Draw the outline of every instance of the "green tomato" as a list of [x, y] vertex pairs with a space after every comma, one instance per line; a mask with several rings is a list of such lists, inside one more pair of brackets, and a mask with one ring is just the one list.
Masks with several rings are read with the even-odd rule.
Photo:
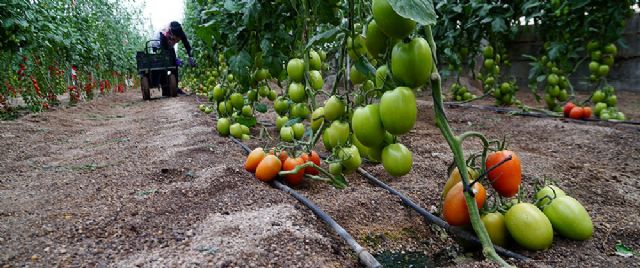
[[394, 11], [388, 0], [373, 0], [372, 7], [372, 11], [373, 17], [380, 29], [386, 36], [398, 39], [403, 39], [413, 32], [416, 27], [416, 21], [402, 17]]
[[276, 129], [279, 130], [289, 121], [289, 118], [286, 116], [278, 116], [276, 119]]
[[547, 78], [547, 83], [552, 86], [558, 85], [559, 79], [558, 75], [554, 74], [550, 74]]
[[617, 111], [619, 112], [616, 112], [615, 117], [615, 119], [622, 121], [626, 120], [626, 119], [625, 115], [621, 112]]
[[608, 54], [614, 55], [617, 54], [617, 47], [612, 43], [611, 43], [604, 47], [604, 52]]
[[349, 77], [353, 85], [357, 85], [363, 83], [367, 79], [365, 75], [359, 71], [357, 69], [355, 65], [355, 64], [351, 66]]
[[305, 129], [304, 124], [300, 123], [295, 123], [292, 127], [294, 134], [294, 138], [298, 140], [302, 138], [304, 135]]
[[552, 97], [556, 97], [559, 96], [560, 92], [560, 90], [559, 86], [555, 85], [557, 86], [552, 86], [550, 87], [548, 92]]
[[241, 140], [244, 141], [249, 141], [250, 139], [250, 135], [246, 134], [242, 134]]
[[615, 107], [617, 104], [617, 97], [616, 95], [613, 95], [609, 96], [606, 100], [606, 104], [607, 102], [608, 107]]
[[257, 99], [258, 95], [258, 91], [254, 89], [251, 89], [247, 94], [247, 98], [249, 102], [255, 102]]
[[295, 105], [294, 105], [292, 109], [291, 108], [291, 113], [290, 115], [294, 118], [302, 118], [306, 119], [310, 114], [310, 113], [309, 109], [305, 103], [299, 103]]
[[321, 125], [324, 120], [324, 107], [318, 107], [312, 114], [310, 126], [314, 133], [319, 129]]
[[362, 35], [358, 35], [354, 38], [348, 37], [347, 42], [347, 50], [349, 55], [352, 59], [356, 60], [361, 56], [365, 56], [365, 58], [368, 54], [368, 53], [366, 45], [366, 39]]
[[277, 98], [277, 94], [275, 90], [270, 90], [268, 97], [267, 95], [268, 100], [273, 101]]
[[245, 125], [241, 125], [241, 127], [242, 133], [247, 135], [250, 134], [250, 129], [246, 126]]
[[493, 58], [494, 54], [494, 50], [492, 46], [488, 46], [483, 49], [483, 55], [485, 59]]
[[603, 64], [604, 64], [610, 67], [614, 64], [614, 57], [611, 55], [606, 55], [604, 56], [603, 56], [602, 60]]
[[590, 52], [594, 51], [598, 49], [600, 45], [599, 45], [598, 41], [593, 40], [591, 41], [587, 44], [587, 51]]
[[266, 69], [259, 69], [255, 71], [254, 75], [254, 79], [257, 81], [262, 81], [266, 79], [270, 76], [269, 71]]
[[244, 105], [244, 100], [242, 94], [238, 93], [234, 93], [230, 96], [230, 100], [232, 107], [238, 110], [241, 110]]
[[237, 138], [241, 138], [243, 133], [241, 125], [239, 123], [235, 123], [230, 126], [230, 133], [233, 137]]
[[368, 158], [369, 156], [368, 157], [369, 148], [361, 143], [357, 138], [356, 135], [352, 135], [351, 138], [351, 143], [356, 146], [356, 147], [358, 150], [361, 157], [364, 157]]
[[356, 170], [361, 164], [362, 160], [359, 152], [356, 146], [352, 145], [351, 147], [345, 147], [341, 148], [338, 152], [338, 157], [343, 160], [341, 163], [344, 169], [343, 170], [344, 173], [349, 174]]
[[292, 127], [288, 126], [282, 126], [284, 127], [280, 128], [280, 139], [283, 141], [288, 142], [292, 142], [294, 139], [294, 135], [295, 135], [293, 130]]
[[606, 95], [602, 90], [596, 90], [592, 95], [591, 100], [592, 102], [597, 103], [605, 101]]
[[528, 250], [540, 250], [549, 248], [553, 241], [553, 228], [548, 218], [535, 206], [529, 203], [518, 203], [510, 208], [505, 215], [505, 222], [510, 234], [517, 243]]
[[217, 122], [216, 126], [218, 133], [222, 136], [228, 136], [230, 133], [230, 120], [227, 118], [220, 118]]
[[503, 247], [505, 247], [510, 239], [510, 236], [505, 223], [505, 219], [504, 215], [498, 212], [492, 212], [494, 213], [489, 213], [482, 216], [481, 219], [487, 231], [492, 242], [496, 245]]
[[[563, 190], [558, 187], [554, 185], [547, 185], [538, 191], [535, 195], [535, 199], [539, 201], [535, 204], [539, 207], [545, 206], [546, 205], [550, 203], [552, 199], [563, 196], [566, 196], [566, 194]], [[546, 196], [548, 196], [547, 198], [541, 199]]]
[[585, 240], [591, 238], [593, 233], [593, 225], [590, 216], [584, 207], [575, 199], [569, 196], [562, 196], [553, 200], [549, 205], [544, 208], [544, 213], [551, 223], [554, 229], [561, 235], [570, 239], [577, 240]]
[[413, 164], [412, 155], [411, 151], [403, 145], [399, 143], [395, 143], [386, 146], [382, 151], [382, 161], [384, 169], [391, 175], [397, 177], [402, 176], [410, 172]]
[[353, 133], [362, 144], [368, 147], [372, 147], [380, 145], [382, 142], [386, 132], [382, 124], [380, 117], [380, 111], [379, 104], [370, 104], [365, 107], [361, 107], [356, 109], [353, 115], [352, 124]]
[[306, 98], [306, 94], [304, 86], [300, 83], [294, 82], [289, 85], [288, 90], [288, 95], [291, 100], [297, 103], [305, 102]]
[[506, 94], [511, 93], [511, 85], [509, 83], [505, 82], [503, 82], [500, 86], [500, 90], [502, 94]]
[[277, 98], [274, 103], [274, 108], [276, 112], [280, 115], [283, 115], [287, 113], [289, 109], [289, 102], [285, 99], [281, 97]]
[[310, 70], [321, 70], [322, 61], [319, 54], [314, 50], [312, 48], [309, 52], [309, 66]]
[[271, 91], [269, 87], [262, 85], [264, 86], [260, 86], [258, 91], [259, 95], [259, 96], [263, 97], [267, 97], [268, 96], [270, 91]]
[[402, 85], [414, 88], [424, 85], [429, 79], [432, 71], [433, 63], [431, 48], [425, 39], [419, 37], [412, 39], [409, 43], [399, 42], [393, 47], [391, 59], [391, 69], [395, 78], [402, 83]]
[[323, 78], [320, 72], [321, 71], [313, 70], [309, 72], [309, 83], [313, 89], [317, 90], [321, 90], [323, 87], [324, 83]]
[[333, 163], [329, 164], [329, 171], [332, 175], [337, 176], [342, 175], [343, 168], [341, 163], [337, 162], [339, 163]]
[[495, 65], [495, 63], [493, 59], [485, 59], [483, 65], [485, 68], [485, 69], [489, 70], [493, 70], [493, 68]]
[[252, 117], [253, 115], [253, 111], [251, 107], [252, 106], [246, 105], [242, 108], [242, 115], [246, 117]]
[[335, 147], [344, 145], [349, 139], [349, 124], [345, 122], [338, 121], [334, 121], [325, 131], [322, 138], [326, 149], [330, 151]]
[[295, 82], [302, 82], [304, 78], [304, 62], [302, 59], [294, 58], [289, 61], [287, 65], [287, 72], [289, 79], [290, 79]]
[[600, 50], [596, 50], [596, 51], [591, 52], [591, 56], [592, 60], [593, 60], [597, 61], [601, 59], [602, 53]]
[[608, 107], [606, 103], [602, 102], [597, 102], [595, 105], [594, 110], [595, 111], [593, 111], [596, 116], [600, 117], [602, 111], [606, 109]]
[[372, 20], [369, 24], [367, 28], [366, 39], [366, 45], [368, 50], [373, 57], [379, 58], [380, 54], [384, 53], [387, 48], [388, 38], [380, 29], [377, 24], [375, 20]]
[[600, 65], [598, 71], [598, 75], [603, 77], [607, 75], [608, 74], [610, 69], [608, 65]]
[[339, 118], [345, 113], [345, 109], [346, 107], [344, 102], [336, 96], [335, 95], [330, 97], [326, 102], [325, 100], [324, 109], [325, 118], [330, 121], [331, 121], [335, 120]]
[[320, 57], [321, 61], [325, 61], [326, 60], [326, 56], [327, 56], [325, 51], [321, 50], [318, 52]]
[[564, 90], [561, 90], [559, 95], [557, 96], [558, 100], [562, 102], [567, 101], [569, 97], [569, 92], [568, 94], [567, 90], [563, 89]]
[[609, 112], [608, 113], [608, 109], [603, 109], [605, 110], [602, 110], [599, 116], [601, 120], [610, 120], [611, 118], [611, 116]]
[[213, 96], [216, 101], [220, 101], [224, 99], [225, 92], [219, 84], [215, 86], [213, 90]]
[[417, 113], [416, 99], [412, 89], [405, 87], [398, 87], [394, 90], [385, 92], [379, 102], [380, 110], [380, 116], [385, 130], [394, 135], [400, 135], [409, 132], [413, 127], [416, 121]]

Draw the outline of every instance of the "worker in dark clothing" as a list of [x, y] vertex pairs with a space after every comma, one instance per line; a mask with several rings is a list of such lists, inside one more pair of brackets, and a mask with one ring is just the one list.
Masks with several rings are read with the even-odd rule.
[[[177, 58], [174, 46], [181, 41], [182, 41], [185, 49], [189, 58], [189, 62], [192, 67], [196, 66], [195, 65], [195, 61], [192, 55], [191, 47], [186, 35], [183, 30], [179, 22], [173, 21], [166, 27], [159, 32], [157, 34], [154, 39], [159, 41], [154, 41], [151, 46], [153, 47], [154, 52], [160, 49], [164, 52], [167, 52], [178, 67], [182, 65], [181, 60]], [[184, 94], [181, 89], [177, 88], [180, 94]], [[179, 81], [177, 73], [176, 75], [177, 82]]]

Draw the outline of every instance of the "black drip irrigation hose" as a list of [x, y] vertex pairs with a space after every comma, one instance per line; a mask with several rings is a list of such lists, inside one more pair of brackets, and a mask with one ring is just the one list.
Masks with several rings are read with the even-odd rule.
[[[452, 226], [440, 218], [430, 213], [423, 208], [414, 203], [414, 202], [393, 188], [387, 185], [366, 171], [362, 168], [358, 168], [358, 172], [363, 176], [378, 186], [385, 189], [390, 193], [399, 197], [403, 203], [410, 207], [424, 217], [427, 221], [435, 224], [450, 233], [477, 246], [481, 246], [481, 243], [478, 238], [474, 235], [458, 227]], [[494, 245], [497, 253], [506, 257], [513, 258], [517, 260], [528, 260], [529, 258], [520, 254], [511, 251]]]
[[[324, 222], [330, 226], [356, 253], [361, 263], [367, 267], [376, 268], [383, 267], [380, 263], [364, 248], [342, 227], [340, 225], [321, 209], [308, 199], [289, 187], [275, 180], [270, 183], [273, 187], [289, 194], [306, 206]], [[231, 140], [242, 147], [247, 155], [251, 150], [250, 148], [240, 141], [232, 137]]]
[[[472, 108], [500, 113], [508, 113], [516, 115], [542, 118], [545, 117], [556, 118], [560, 118], [569, 119], [563, 117], [555, 116], [547, 114], [540, 112], [529, 112], [511, 108], [502, 107], [486, 106], [470, 104], [454, 102], [445, 102], [444, 104], [450, 107]], [[640, 125], [640, 121], [627, 120], [623, 121], [615, 121], [595, 119], [591, 118], [581, 119], [580, 120], [572, 119], [570, 120], [580, 121], [603, 122], [618, 124]]]

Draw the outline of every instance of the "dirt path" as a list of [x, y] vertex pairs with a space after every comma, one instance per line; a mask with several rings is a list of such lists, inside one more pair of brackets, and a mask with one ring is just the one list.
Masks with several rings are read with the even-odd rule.
[[[146, 266], [150, 267], [201, 266], [350, 267], [359, 265], [352, 251], [305, 208], [285, 194], [253, 179], [242, 169], [243, 157], [239, 146], [214, 134], [214, 121], [198, 111], [195, 97], [184, 97], [143, 102], [136, 90], [125, 94], [103, 98], [71, 108], [27, 116], [12, 122], [0, 122], [0, 147], [3, 151], [0, 161], [0, 264], [11, 266]], [[493, 138], [507, 136], [523, 162], [525, 188], [530, 191], [534, 178], [549, 177], [556, 179], [567, 192], [582, 202], [592, 215], [595, 227], [594, 238], [583, 243], [556, 238], [552, 249], [541, 252], [518, 251], [537, 260], [521, 266], [634, 266], [640, 259], [615, 256], [613, 247], [618, 241], [640, 250], [640, 131], [638, 127], [603, 123], [582, 124], [564, 120], [515, 117], [470, 109], [453, 109], [448, 112], [455, 131], [478, 130]], [[478, 262], [438, 228], [425, 224], [422, 218], [382, 190], [371, 186], [359, 175], [350, 175], [350, 188], [340, 191], [324, 184], [306, 183], [297, 188], [331, 215], [364, 246], [374, 253], [390, 251], [403, 253], [379, 256], [389, 264], [398, 256], [418, 259], [429, 266], [451, 265], [492, 266], [486, 262]], [[405, 193], [423, 207], [435, 212], [451, 154], [438, 129], [433, 126], [432, 104], [425, 95], [419, 103], [419, 121], [413, 131], [401, 139], [414, 153], [414, 170], [402, 178], [390, 178], [380, 166], [365, 166], [368, 171]], [[251, 147], [264, 146], [264, 142], [254, 138], [248, 143]], [[468, 144], [468, 149], [478, 149], [477, 144]]]

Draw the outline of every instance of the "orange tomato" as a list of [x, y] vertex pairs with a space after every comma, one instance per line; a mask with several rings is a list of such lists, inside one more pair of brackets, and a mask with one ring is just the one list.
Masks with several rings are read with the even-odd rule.
[[569, 117], [573, 119], [581, 119], [583, 118], [584, 110], [582, 107], [577, 106], [570, 110], [570, 112]]
[[[309, 161], [313, 162], [315, 165], [319, 166], [321, 165], [321, 161], [320, 157], [317, 152], [312, 150], [308, 156], [307, 155], [308, 159], [304, 161]], [[308, 167], [305, 169], [305, 173], [312, 175], [317, 175], [320, 173], [319, 172], [316, 168], [312, 167]]]
[[264, 152], [263, 148], [259, 147], [255, 149], [247, 156], [247, 158], [245, 162], [245, 169], [250, 172], [254, 173], [255, 172], [258, 165], [266, 156], [265, 152]]
[[256, 169], [256, 177], [260, 180], [266, 182], [273, 180], [281, 169], [282, 163], [278, 157], [271, 155], [267, 155], [258, 165]]
[[591, 117], [592, 113], [592, 108], [588, 106], [584, 107], [583, 108], [583, 113], [582, 118], [587, 119]]
[[[302, 158], [298, 157], [300, 158], [287, 158], [282, 167], [283, 172], [284, 171], [289, 171], [294, 169], [298, 166], [304, 164], [305, 162]], [[299, 184], [302, 180], [304, 175], [305, 170], [301, 169], [300, 171], [294, 174], [290, 174], [285, 176], [285, 180], [287, 184], [294, 186]]]
[[[470, 223], [470, 218], [467, 205], [465, 199], [463, 192], [463, 186], [462, 182], [459, 182], [450, 189], [445, 199], [443, 207], [443, 217], [450, 225], [459, 226], [465, 225]], [[482, 208], [486, 199], [486, 192], [484, 187], [478, 182], [473, 185], [473, 191], [475, 194], [475, 201], [478, 208]]]
[[501, 196], [508, 197], [512, 197], [518, 193], [521, 182], [521, 163], [519, 158], [514, 152], [507, 150], [490, 153], [487, 157], [485, 166], [488, 169], [499, 163], [509, 156], [512, 156], [512, 159], [502, 164], [488, 173], [488, 179], [493, 187]]

